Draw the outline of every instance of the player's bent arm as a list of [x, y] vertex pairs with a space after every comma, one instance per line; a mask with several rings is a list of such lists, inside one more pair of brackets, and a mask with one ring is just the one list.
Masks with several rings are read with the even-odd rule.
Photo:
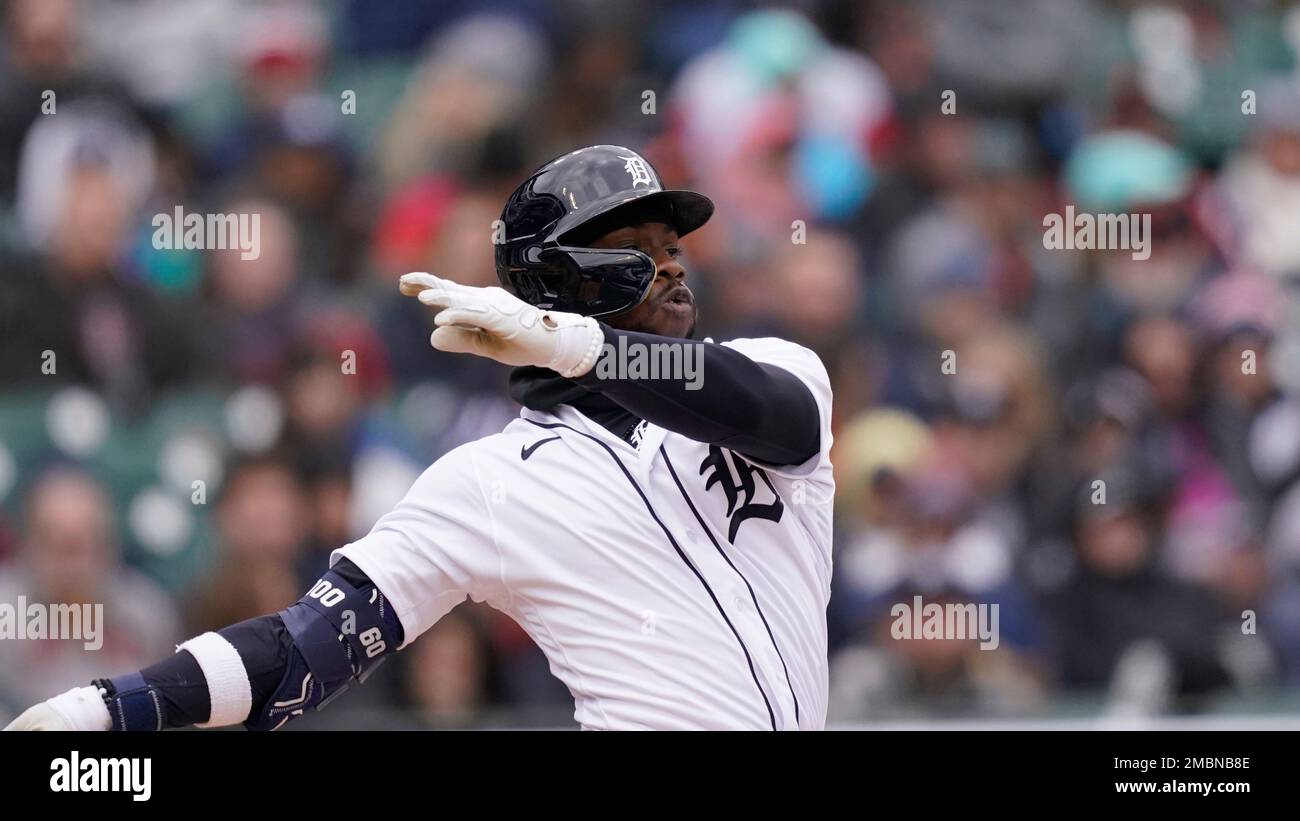
[[[773, 467], [798, 466], [821, 451], [821, 414], [816, 397], [799, 378], [783, 367], [750, 358], [734, 348], [617, 329], [576, 313], [542, 311], [502, 289], [466, 286], [419, 271], [402, 276], [401, 292], [438, 309], [431, 344], [440, 350], [481, 355], [509, 365], [541, 367], [552, 370], [592, 391], [606, 394], [623, 408], [658, 425], [695, 440], [728, 448]], [[639, 379], [609, 374], [604, 362], [629, 343], [652, 351], [680, 345], [697, 345], [708, 377], [702, 383], [681, 378]]]
[[243, 723], [249, 729], [273, 731], [309, 709], [320, 709], [357, 682], [364, 681], [379, 663], [404, 643], [403, 629], [396, 614], [371, 580], [350, 561], [342, 558], [297, 603], [276, 614], [262, 616], [193, 638], [179, 646], [176, 654], [138, 672], [93, 682], [90, 686], [76, 688], [34, 706], [5, 728], [19, 730], [157, 730], [193, 725], [211, 727]]
[[699, 345], [700, 362], [697, 371], [703, 377], [693, 382], [683, 378], [629, 378], [605, 371], [598, 358], [596, 366], [575, 380], [581, 386], [609, 397], [627, 410], [662, 427], [701, 442], [718, 445], [773, 466], [798, 465], [818, 453], [820, 446], [819, 412], [816, 400], [802, 381], [787, 369], [754, 360], [737, 350], [721, 345], [667, 338], [651, 334], [616, 329], [602, 324], [606, 347], [601, 357], [614, 356], [622, 344], [647, 346], [665, 343]]

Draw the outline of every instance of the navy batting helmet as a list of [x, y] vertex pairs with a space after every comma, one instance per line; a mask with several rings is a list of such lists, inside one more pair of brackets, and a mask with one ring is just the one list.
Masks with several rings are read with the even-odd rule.
[[656, 265], [647, 254], [631, 249], [595, 249], [582, 244], [620, 226], [656, 220], [673, 226], [680, 237], [705, 224], [715, 208], [706, 196], [690, 191], [664, 189], [654, 168], [636, 152], [620, 146], [598, 145], [572, 151], [545, 164], [524, 181], [509, 197], [502, 214], [506, 238], [495, 246], [496, 270], [502, 285], [528, 303], [546, 309], [573, 312], [593, 317], [612, 316], [629, 310], [645, 299], [656, 276]]

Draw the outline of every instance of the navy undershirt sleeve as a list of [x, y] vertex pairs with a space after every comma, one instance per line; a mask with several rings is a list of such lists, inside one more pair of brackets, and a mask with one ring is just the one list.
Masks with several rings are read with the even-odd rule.
[[[680, 378], [631, 378], [619, 375], [618, 369], [599, 365], [575, 381], [586, 389], [606, 396], [635, 415], [694, 440], [724, 447], [752, 459], [773, 466], [798, 465], [815, 455], [820, 449], [820, 421], [817, 403], [806, 385], [792, 373], [774, 365], [754, 361], [741, 352], [722, 345], [669, 338], [652, 334], [615, 329], [602, 324], [607, 347], [600, 357], [616, 356], [621, 346], [661, 344], [699, 345], [699, 380]], [[688, 387], [695, 380], [698, 389]]]
[[206, 680], [195, 658], [188, 651], [181, 651], [141, 670], [141, 674], [147, 684], [155, 687], [164, 705], [164, 728], [175, 728], [206, 722], [210, 716], [209, 692]]

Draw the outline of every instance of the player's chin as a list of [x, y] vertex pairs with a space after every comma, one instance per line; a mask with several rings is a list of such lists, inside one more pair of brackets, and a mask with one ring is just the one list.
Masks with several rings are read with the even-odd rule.
[[667, 337], [687, 339], [693, 338], [697, 324], [698, 310], [696, 305], [677, 302], [661, 302], [653, 304], [644, 304], [635, 311], [607, 321], [611, 326], [622, 330], [653, 334]]
[[657, 330], [654, 332], [663, 336], [684, 339], [690, 339], [694, 337], [698, 316], [698, 311], [694, 305], [690, 306], [689, 312], [678, 310], [676, 306], [666, 306], [662, 307], [655, 318]]

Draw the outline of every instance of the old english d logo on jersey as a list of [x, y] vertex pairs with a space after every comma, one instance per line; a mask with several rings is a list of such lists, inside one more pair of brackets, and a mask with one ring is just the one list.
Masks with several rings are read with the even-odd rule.
[[[712, 467], [713, 473], [706, 478], [705, 491], [709, 490], [714, 484], [721, 484], [727, 503], [726, 514], [729, 518], [728, 541], [734, 545], [740, 523], [751, 518], [760, 518], [779, 523], [785, 507], [765, 471], [750, 464], [730, 451], [724, 451], [715, 445], [711, 445], [699, 471], [702, 475]], [[755, 475], [761, 478], [771, 496], [772, 502], [760, 503], [756, 500], [757, 485], [754, 480]], [[733, 478], [733, 474], [740, 479], [737, 483]]]
[[638, 185], [644, 185], [648, 187], [654, 187], [653, 180], [648, 167], [644, 160], [637, 156], [631, 156], [629, 157], [624, 157], [625, 163], [624, 167], [631, 177], [631, 184], [634, 188]]

